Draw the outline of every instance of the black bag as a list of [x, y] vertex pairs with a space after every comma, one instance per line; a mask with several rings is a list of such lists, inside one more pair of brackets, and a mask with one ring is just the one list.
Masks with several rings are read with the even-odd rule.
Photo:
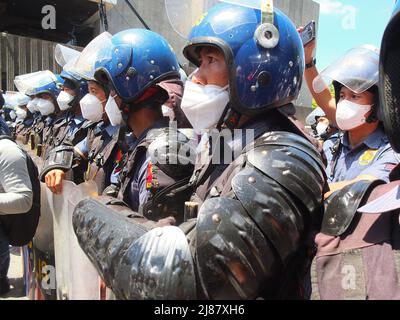
[[[28, 244], [34, 236], [38, 225], [40, 214], [40, 200], [41, 192], [40, 183], [38, 175], [38, 168], [30, 156], [26, 151], [21, 148], [26, 157], [27, 161], [27, 167], [31, 181], [33, 197], [32, 207], [28, 212], [20, 214], [0, 215], [0, 222], [9, 240], [10, 245], [17, 246], [22, 246]], [[8, 139], [15, 142], [10, 136], [0, 136], [0, 140], [4, 139]]]

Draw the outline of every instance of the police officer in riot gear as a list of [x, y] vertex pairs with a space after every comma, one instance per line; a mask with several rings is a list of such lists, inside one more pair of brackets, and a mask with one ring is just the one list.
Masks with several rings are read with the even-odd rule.
[[[326, 177], [319, 153], [279, 108], [290, 104], [298, 95], [304, 68], [304, 55], [300, 38], [293, 23], [279, 10], [254, 8], [221, 3], [212, 8], [197, 21], [189, 36], [189, 43], [184, 50], [184, 55], [199, 68], [191, 80], [187, 81], [181, 107], [197, 133], [202, 133], [202, 129], [217, 129], [208, 132], [203, 141], [207, 149], [205, 161], [196, 162], [195, 170], [186, 188], [195, 188], [194, 200], [186, 205], [185, 222], [178, 227], [168, 226], [157, 228], [137, 219], [126, 220], [114, 212], [108, 211], [94, 200], [83, 201], [78, 205], [73, 218], [74, 228], [81, 246], [117, 298], [128, 299], [254, 299], [258, 297], [269, 298], [302, 298], [301, 290], [304, 274], [309, 262], [307, 241], [312, 229], [318, 226]], [[251, 130], [255, 141], [247, 142], [241, 134], [228, 145], [236, 156], [231, 162], [213, 163], [212, 159], [221, 147], [219, 132], [222, 128]], [[94, 222], [97, 231], [89, 233], [88, 227], [93, 231]], [[225, 18], [228, 11], [230, 19]]]
[[62, 114], [56, 100], [61, 90], [63, 81], [58, 75], [54, 75], [51, 71], [43, 71], [21, 76], [25, 78], [20, 81], [17, 77], [14, 81], [19, 91], [33, 97], [32, 102], [28, 103], [27, 108], [35, 112], [32, 127], [29, 134], [30, 136], [31, 150], [36, 149], [37, 156], [43, 156], [44, 148], [51, 134], [53, 126], [57, 120]]
[[[98, 81], [109, 85], [111, 90], [105, 109], [111, 123], [116, 125], [124, 123], [136, 138], [117, 170], [121, 169], [118, 184], [118, 198], [124, 201], [133, 211], [139, 211], [151, 219], [157, 220], [164, 217], [164, 212], [170, 211], [170, 215], [177, 215], [183, 212], [182, 202], [174, 198], [174, 203], [167, 201], [153, 203], [161, 194], [163, 189], [181, 183], [182, 178], [188, 180], [193, 168], [189, 162], [181, 166], [171, 163], [161, 164], [154, 161], [146, 154], [148, 149], [168, 148], [170, 134], [168, 128], [169, 119], [162, 116], [161, 105], [170, 99], [170, 93], [176, 85], [182, 86], [177, 59], [171, 48], [164, 38], [154, 32], [138, 29], [129, 29], [113, 36], [110, 41], [110, 49], [117, 54], [121, 62], [103, 60], [96, 70], [95, 77]], [[175, 143], [179, 149], [180, 139], [186, 140], [182, 133], [177, 132], [178, 139]], [[120, 78], [121, 69], [126, 73], [126, 78]], [[176, 208], [181, 204], [180, 210]]]
[[[65, 113], [64, 117], [55, 123], [51, 140], [47, 142], [46, 148], [48, 150], [45, 155], [45, 163], [40, 174], [41, 181], [45, 182], [45, 177], [48, 172], [54, 169], [61, 169], [68, 170], [72, 168], [73, 157], [71, 152], [78, 143], [85, 139], [90, 128], [94, 127], [97, 124], [89, 121], [82, 117], [79, 101], [88, 93], [88, 88], [87, 81], [77, 74], [70, 71], [64, 66], [61, 76], [64, 80], [63, 91], [60, 95], [58, 101]], [[71, 179], [78, 184], [84, 181], [84, 173], [86, 170], [86, 163], [78, 166], [74, 166], [73, 170], [70, 172], [72, 175]], [[59, 176], [58, 182], [60, 183], [63, 177]], [[53, 189], [53, 191], [62, 191]]]
[[30, 98], [24, 94], [19, 94], [17, 98], [17, 103], [14, 111], [16, 116], [14, 120], [15, 120], [15, 123], [13, 124], [11, 137], [12, 136], [15, 140], [15, 138], [17, 131], [18, 126], [20, 130], [23, 128], [26, 130], [26, 128], [32, 125], [33, 120], [33, 116], [27, 108], [26, 105], [30, 102]]
[[62, 90], [57, 98], [57, 104], [60, 104], [60, 108], [62, 115], [54, 122], [51, 135], [49, 135], [45, 142], [46, 153], [43, 153], [43, 158], [46, 159], [49, 151], [65, 142], [73, 145], [79, 143], [85, 136], [88, 128], [91, 124], [85, 121], [80, 114], [79, 101], [82, 96], [87, 93], [87, 83], [83, 80], [75, 75], [63, 70], [60, 76], [63, 80], [63, 86]]
[[[88, 92], [80, 101], [80, 107], [83, 118], [98, 125], [89, 129], [87, 136], [70, 151], [64, 150], [65, 153], [69, 152], [73, 154], [74, 162], [72, 165], [84, 166], [88, 165], [88, 169], [85, 175], [85, 180], [95, 180], [100, 194], [111, 183], [112, 179], [111, 175], [114, 168], [122, 156], [118, 143], [119, 139], [119, 126], [113, 126], [110, 122], [104, 110], [109, 93], [108, 87], [103, 85], [94, 79], [94, 72], [96, 52], [98, 45], [102, 43], [103, 39], [108, 39], [112, 36], [108, 33], [103, 33], [91, 41], [88, 45], [81, 53], [78, 59], [71, 68], [80, 76], [88, 82]], [[65, 177], [64, 170], [68, 170], [63, 166], [59, 167], [54, 163], [51, 170], [44, 171], [45, 179], [47, 185], [54, 193], [62, 193], [62, 181]]]
[[[129, 152], [111, 174], [106, 175], [109, 182], [119, 176], [114, 183], [114, 187], [106, 190], [106, 194], [116, 196], [119, 192], [119, 198], [136, 211], [151, 214], [157, 220], [157, 215], [163, 216], [160, 211], [166, 211], [167, 200], [162, 206], [154, 207], [153, 199], [165, 188], [184, 178], [188, 179], [192, 171], [192, 167], [188, 166], [177, 168], [171, 171], [168, 165], [164, 167], [153, 162], [147, 157], [146, 152], [148, 148], [168, 147], [168, 129], [162, 129], [168, 127], [168, 119], [162, 116], [161, 105], [171, 98], [170, 95], [176, 85], [182, 86], [177, 59], [167, 43], [162, 37], [152, 32], [134, 29], [121, 32], [110, 39], [105, 36], [103, 45], [95, 46], [99, 53], [96, 58], [99, 62], [95, 76], [98, 85], [107, 86], [111, 89], [105, 108], [108, 131], [113, 130], [122, 124], [131, 130], [136, 139]], [[48, 172], [54, 169], [70, 169], [73, 149], [64, 147], [62, 151], [63, 156], [56, 158], [68, 160], [62, 163], [55, 161], [55, 156], [42, 171], [42, 178], [47, 175], [46, 180], [47, 184], [56, 191], [60, 192], [62, 177], [54, 176], [55, 172]], [[97, 144], [88, 154], [92, 159], [94, 166], [89, 168], [88, 174], [95, 178], [103, 164], [105, 153], [99, 151], [105, 144]], [[130, 39], [141, 39], [152, 42], [152, 46], [147, 44], [142, 47], [132, 43]], [[131, 53], [125, 47], [135, 45], [135, 54], [141, 59], [135, 58], [133, 62], [129, 61]], [[112, 133], [114, 139], [110, 147], [115, 146], [116, 138], [124, 139], [124, 133], [122, 129], [120, 135]], [[181, 205], [180, 214], [183, 210], [183, 203], [175, 200], [168, 205], [172, 207]], [[152, 59], [143, 61], [142, 57], [146, 51], [152, 53]], [[109, 52], [118, 53], [118, 58], [114, 61], [108, 56]], [[123, 79], [118, 78], [122, 67], [128, 75]], [[142, 81], [134, 72], [147, 76], [146, 81]], [[100, 190], [104, 189], [105, 183], [102, 183]], [[117, 60], [122, 59], [125, 64], [121, 63]], [[106, 126], [102, 133], [107, 133]], [[76, 146], [85, 149], [83, 145]], [[144, 63], [151, 63], [147, 67]], [[169, 213], [173, 215], [174, 209]], [[113, 156], [118, 156], [118, 152]]]
[[[88, 92], [88, 88], [87, 81], [83, 79], [79, 76], [70, 72], [63, 70], [60, 75], [64, 79], [63, 90], [58, 96], [57, 101], [62, 111], [66, 111], [66, 120], [68, 124], [65, 128], [68, 128], [65, 135], [64, 131], [60, 132], [61, 137], [58, 137], [54, 143], [54, 147], [58, 145], [64, 140], [69, 141], [74, 145], [82, 139], [81, 135], [86, 131], [79, 131], [80, 127], [85, 124], [85, 119], [82, 117], [79, 102]], [[78, 131], [80, 132], [80, 137], [75, 137]]]

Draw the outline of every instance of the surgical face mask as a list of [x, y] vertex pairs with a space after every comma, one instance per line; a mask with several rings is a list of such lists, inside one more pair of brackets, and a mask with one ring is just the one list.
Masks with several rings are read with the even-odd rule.
[[33, 114], [36, 110], [36, 104], [37, 100], [36, 98], [34, 99], [29, 101], [27, 105], [28, 110]]
[[[16, 120], [14, 119], [18, 118], [18, 112], [16, 112], [13, 110], [11, 110], [9, 114], [9, 115], [12, 120]], [[19, 119], [24, 119], [26, 116], [26, 110], [25, 113], [25, 117]]]
[[73, 96], [68, 93], [64, 91], [61, 91], [57, 98], [58, 106], [59, 104], [60, 110], [62, 110], [63, 111], [68, 109], [72, 107], [71, 106], [70, 103], [74, 100], [74, 96]]
[[342, 100], [337, 104], [336, 113], [336, 122], [339, 128], [340, 129], [346, 131], [351, 130], [358, 127], [366, 122], [365, 114], [371, 110], [372, 106], [370, 105], [363, 105], [357, 104], [347, 100]]
[[82, 116], [86, 119], [93, 122], [97, 122], [101, 120], [102, 118], [103, 112], [103, 108], [102, 103], [97, 97], [93, 95], [88, 93], [80, 100], [81, 112], [82, 110]]
[[188, 80], [185, 85], [184, 95], [182, 99], [181, 108], [192, 125], [194, 130], [198, 133], [203, 129], [210, 129], [216, 127], [223, 113], [225, 108], [229, 101], [229, 93], [227, 90], [228, 86], [224, 87], [223, 88], [215, 85], [200, 85]]
[[175, 120], [175, 114], [173, 109], [172, 108], [165, 105], [162, 105], [162, 112], [164, 117], [169, 117], [170, 121], [171, 122]]
[[320, 137], [327, 133], [327, 131], [329, 126], [330, 125], [322, 122], [319, 122], [316, 127], [316, 131], [318, 135], [319, 137], [320, 135]]
[[121, 125], [122, 121], [122, 114], [120, 109], [119, 109], [117, 104], [115, 100], [115, 97], [109, 96], [105, 107], [105, 111], [112, 126], [114, 126]]
[[[16, 113], [17, 120], [22, 120], [26, 118], [27, 114], [26, 110], [19, 108], [17, 108], [15, 112]], [[14, 111], [13, 109], [10, 113], [10, 117], [11, 116], [11, 112], [14, 112]]]
[[42, 115], [44, 116], [52, 114], [55, 110], [55, 108], [54, 104], [50, 101], [45, 99], [39, 98], [37, 104], [37, 108]]

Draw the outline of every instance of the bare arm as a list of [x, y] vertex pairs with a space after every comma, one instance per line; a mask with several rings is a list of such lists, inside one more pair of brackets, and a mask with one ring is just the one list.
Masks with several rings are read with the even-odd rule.
[[[320, 93], [316, 93], [313, 88], [313, 81], [319, 74], [317, 68], [314, 66], [305, 70], [305, 77], [307, 85], [313, 97], [318, 105], [325, 112], [326, 116], [331, 123], [335, 124], [336, 122], [335, 116], [336, 110], [336, 104], [335, 97], [332, 96], [328, 88], [327, 88]], [[305, 61], [308, 65], [313, 59], [313, 52], [315, 48], [316, 43], [315, 40], [305, 46]]]

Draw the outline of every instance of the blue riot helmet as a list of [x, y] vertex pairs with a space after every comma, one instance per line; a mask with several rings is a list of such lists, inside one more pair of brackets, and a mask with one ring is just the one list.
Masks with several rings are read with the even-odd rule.
[[383, 121], [386, 132], [393, 148], [396, 152], [400, 152], [400, 111], [400, 40], [400, 1], [397, 0], [393, 13], [384, 33], [381, 45], [380, 66], [379, 74], [380, 92], [380, 97]]
[[236, 4], [221, 2], [212, 7], [196, 21], [188, 36], [189, 43], [182, 52], [189, 61], [199, 66], [199, 48], [206, 46], [213, 46], [219, 48], [224, 54], [229, 71], [230, 106], [236, 111], [242, 114], [253, 115], [288, 104], [298, 97], [302, 81], [304, 69], [304, 49], [298, 32], [292, 21], [278, 9], [273, 8], [272, 1], [265, 1], [269, 6], [262, 9], [260, 5], [264, 1], [248, 1], [240, 0]]
[[48, 70], [17, 76], [14, 80], [14, 83], [19, 92], [23, 93], [32, 98], [34, 98], [31, 105], [29, 106], [31, 111], [35, 112], [39, 111], [41, 115], [46, 116], [59, 111], [56, 100], [62, 88], [62, 82], [60, 82], [60, 78]]
[[62, 85], [63, 81], [59, 76], [54, 74], [50, 71], [46, 70], [18, 76], [14, 79], [14, 83], [19, 92], [23, 93], [31, 97], [46, 93], [51, 95], [55, 100], [62, 89]]
[[[156, 90], [148, 90], [156, 88], [156, 84], [169, 78], [180, 78], [179, 66], [177, 58], [172, 48], [169, 44], [163, 37], [156, 33], [145, 29], [129, 29], [116, 34], [106, 41], [103, 48], [99, 50], [94, 75], [95, 79], [101, 83], [108, 85], [110, 89], [114, 89], [123, 102], [130, 105], [138, 105], [148, 98], [153, 97]], [[164, 101], [160, 101], [160, 106], [163, 102]]]
[[94, 77], [96, 62], [99, 62], [97, 58], [102, 49], [106, 47], [111, 44], [110, 40], [112, 36], [109, 32], [103, 32], [92, 40], [79, 54], [72, 64], [71, 62], [69, 67], [67, 66], [70, 72], [87, 81], [93, 81], [100, 85], [104, 91], [107, 97], [109, 96], [109, 87], [97, 81]]
[[73, 94], [68, 92], [64, 89], [60, 94], [58, 98], [58, 103], [61, 110], [66, 110], [77, 106], [84, 95], [86, 95], [88, 91], [87, 82], [79, 75], [71, 70], [75, 62], [80, 56], [80, 52], [76, 50], [60, 44], [57, 44], [54, 51], [54, 57], [57, 62], [63, 69], [60, 75], [64, 81], [63, 89], [67, 88], [73, 92]]
[[88, 86], [87, 81], [78, 75], [70, 71], [64, 69], [67, 67], [65, 65], [63, 70], [60, 75], [64, 80], [63, 87], [71, 90], [75, 93], [73, 96], [63, 91], [58, 98], [58, 103], [61, 110], [65, 110], [79, 105], [79, 101], [88, 93]]
[[58, 99], [57, 98], [61, 91], [62, 90], [63, 82], [58, 80], [58, 77], [56, 80], [44, 85], [33, 89], [33, 93], [36, 95], [47, 93], [52, 95], [54, 99]]

